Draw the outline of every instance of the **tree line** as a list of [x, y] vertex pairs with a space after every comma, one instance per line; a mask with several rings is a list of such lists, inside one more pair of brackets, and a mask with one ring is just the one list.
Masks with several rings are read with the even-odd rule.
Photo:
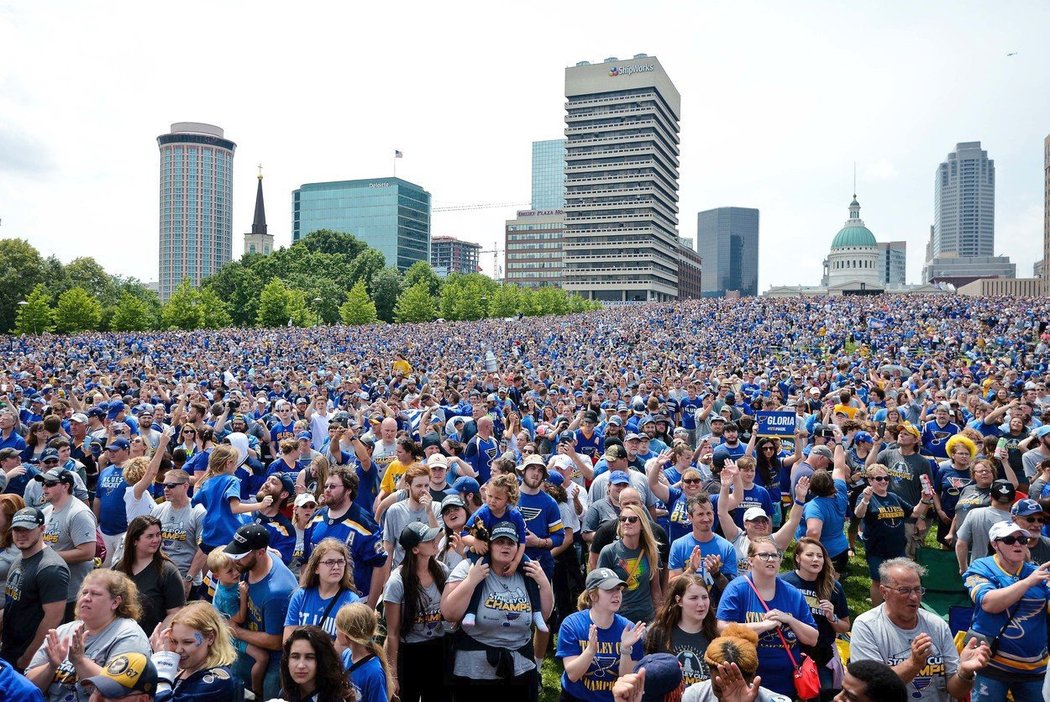
[[195, 289], [184, 280], [165, 303], [139, 279], [110, 275], [91, 257], [81, 257], [65, 265], [53, 255], [45, 259], [28, 242], [18, 239], [0, 240], [0, 328], [20, 334], [69, 333], [100, 331], [190, 330], [203, 328], [335, 324], [359, 325], [380, 322], [425, 322], [441, 318], [448, 320], [475, 320], [488, 317], [531, 316], [580, 312], [601, 306], [555, 287], [532, 289], [499, 283], [481, 274], [452, 274], [442, 279], [427, 262], [417, 262], [403, 274], [385, 262], [384, 255], [350, 234], [319, 229], [289, 247], [266, 254], [247, 254], [229, 263]]

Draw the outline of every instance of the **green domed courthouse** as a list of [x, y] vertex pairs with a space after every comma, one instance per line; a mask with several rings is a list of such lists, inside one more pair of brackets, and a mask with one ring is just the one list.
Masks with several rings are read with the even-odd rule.
[[880, 293], [884, 287], [883, 278], [879, 270], [879, 248], [875, 236], [864, 224], [860, 216], [860, 206], [855, 194], [849, 206], [849, 218], [833, 239], [830, 252], [824, 263], [824, 274], [822, 284], [830, 288], [841, 288], [845, 285], [845, 290], [860, 292], [870, 290]]

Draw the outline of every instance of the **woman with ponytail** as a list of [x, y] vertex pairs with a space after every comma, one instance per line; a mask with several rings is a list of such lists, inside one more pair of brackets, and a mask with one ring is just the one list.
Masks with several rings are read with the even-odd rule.
[[395, 685], [383, 648], [378, 642], [378, 619], [375, 611], [363, 603], [355, 603], [342, 607], [336, 615], [337, 646], [343, 647], [342, 662], [357, 702], [388, 702]]

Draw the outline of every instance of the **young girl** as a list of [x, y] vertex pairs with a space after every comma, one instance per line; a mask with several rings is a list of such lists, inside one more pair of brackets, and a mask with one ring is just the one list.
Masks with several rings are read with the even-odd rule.
[[[247, 583], [240, 582], [240, 573], [222, 549], [214, 549], [207, 555], [207, 565], [215, 581], [215, 593], [212, 604], [225, 619], [242, 626], [247, 620]], [[235, 649], [240, 652], [244, 652], [254, 660], [251, 672], [253, 689], [262, 692], [264, 678], [270, 655], [261, 648], [237, 638], [233, 637], [232, 642]]]
[[355, 603], [342, 607], [336, 615], [337, 646], [343, 647], [342, 662], [358, 702], [388, 702], [389, 691], [394, 689], [390, 669], [382, 647], [378, 642], [378, 619], [375, 611], [363, 603]]
[[[512, 475], [497, 475], [486, 484], [485, 493], [486, 504], [481, 507], [468, 519], [467, 527], [471, 534], [462, 538], [470, 550], [472, 562], [477, 562], [479, 555], [482, 563], [489, 563], [486, 555], [488, 551], [487, 536], [483, 536], [477, 532], [478, 527], [484, 527], [484, 534], [490, 534], [497, 523], [509, 522], [514, 525], [518, 533], [518, 545], [511, 571], [519, 569], [525, 553], [526, 529], [525, 522], [519, 510], [513, 506], [517, 501], [519, 492], [517, 478]], [[540, 614], [540, 604], [538, 588], [530, 578], [526, 578], [526, 586], [532, 606], [534, 625], [540, 630], [547, 633], [548, 629]], [[474, 627], [476, 621], [476, 613], [480, 603], [481, 589], [477, 588], [474, 592], [461, 623], [464, 628]]]
[[268, 507], [274, 499], [268, 495], [261, 501], [254, 503], [242, 502], [240, 498], [240, 480], [234, 476], [238, 455], [236, 449], [228, 444], [214, 447], [209, 457], [208, 467], [197, 482], [192, 502], [193, 506], [202, 505], [208, 513], [208, 518], [204, 520], [200, 548], [206, 554], [229, 543], [237, 529], [248, 521], [241, 515]]

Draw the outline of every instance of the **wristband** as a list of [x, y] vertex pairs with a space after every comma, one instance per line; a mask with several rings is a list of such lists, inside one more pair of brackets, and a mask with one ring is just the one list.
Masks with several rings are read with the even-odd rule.
[[804, 508], [805, 504], [806, 503], [796, 500], [794, 500], [793, 503], [794, 505], [803, 506]]

